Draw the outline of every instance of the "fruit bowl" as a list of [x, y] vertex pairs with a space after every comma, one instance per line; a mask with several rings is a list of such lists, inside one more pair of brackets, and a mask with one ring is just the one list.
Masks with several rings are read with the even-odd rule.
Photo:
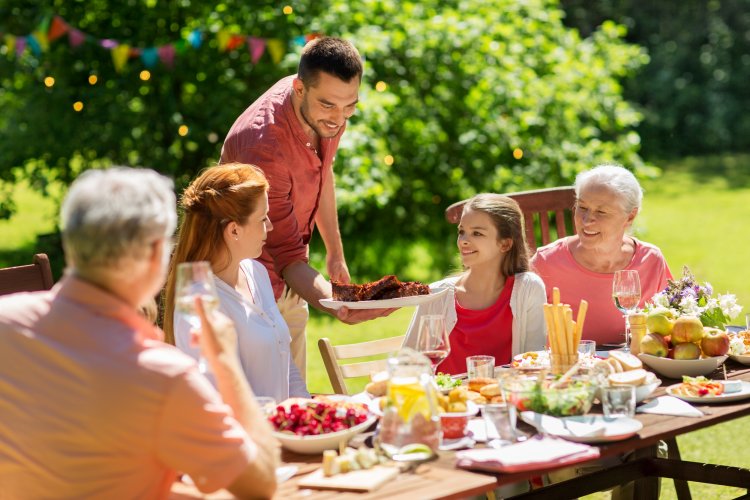
[[302, 436], [290, 433], [282, 432], [273, 432], [274, 437], [276, 437], [284, 448], [290, 451], [302, 454], [319, 454], [326, 450], [338, 450], [340, 442], [348, 443], [354, 436], [364, 431], [376, 421], [377, 416], [371, 415], [363, 422], [344, 430], [317, 435], [310, 435]]
[[533, 411], [544, 414], [556, 416], [563, 416], [582, 415], [588, 412], [591, 408], [598, 385], [591, 377], [578, 375], [563, 383], [558, 383], [555, 377], [547, 377], [541, 380], [535, 376], [523, 376], [507, 378], [503, 382], [503, 391], [507, 401], [513, 404], [520, 411]]
[[638, 356], [641, 361], [655, 372], [666, 377], [679, 380], [683, 375], [694, 376], [707, 375], [712, 372], [722, 364], [727, 359], [727, 355], [690, 360], [678, 360], [641, 353]]

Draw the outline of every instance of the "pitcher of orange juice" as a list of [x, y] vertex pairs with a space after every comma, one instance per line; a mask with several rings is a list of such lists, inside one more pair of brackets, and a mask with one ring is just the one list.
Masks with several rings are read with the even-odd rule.
[[381, 448], [387, 455], [392, 457], [404, 453], [405, 449], [419, 449], [418, 444], [424, 445], [435, 453], [438, 449], [441, 437], [440, 418], [438, 411], [437, 389], [432, 376], [431, 363], [424, 355], [409, 348], [404, 348], [388, 360], [389, 378], [383, 417], [381, 419], [378, 441]]

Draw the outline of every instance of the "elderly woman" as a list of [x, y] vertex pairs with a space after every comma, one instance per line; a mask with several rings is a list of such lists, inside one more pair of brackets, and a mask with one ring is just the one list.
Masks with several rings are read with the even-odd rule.
[[622, 166], [604, 164], [578, 175], [575, 182], [576, 203], [574, 209], [576, 235], [560, 239], [538, 249], [531, 261], [532, 268], [543, 278], [549, 297], [554, 286], [560, 288], [562, 300], [572, 306], [576, 315], [580, 299], [587, 299], [589, 306], [582, 338], [595, 340], [599, 344], [624, 342], [622, 313], [615, 307], [612, 297], [612, 284], [615, 271], [627, 269], [639, 271], [642, 295], [639, 306], [667, 285], [667, 279], [672, 277], [664, 257], [659, 248], [626, 234], [640, 210], [642, 199], [642, 190], [634, 175]]

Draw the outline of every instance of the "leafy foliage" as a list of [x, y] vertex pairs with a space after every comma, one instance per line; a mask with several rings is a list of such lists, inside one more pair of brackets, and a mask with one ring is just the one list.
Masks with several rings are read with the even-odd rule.
[[[284, 15], [278, 2], [233, 0], [212, 4], [187, 0], [176, 2], [143, 1], [116, 9], [103, 0], [80, 2], [53, 0], [43, 9], [29, 0], [0, 5], [1, 31], [18, 34], [31, 33], [45, 15], [55, 12], [94, 37], [158, 45], [179, 39], [192, 29], [230, 29], [243, 34], [289, 40], [305, 33], [318, 32], [350, 38], [367, 59], [359, 110], [343, 139], [336, 164], [341, 226], [353, 275], [367, 277], [382, 273], [385, 258], [392, 273], [408, 267], [425, 240], [434, 248], [422, 261], [432, 269], [447, 269], [454, 257], [452, 228], [443, 222], [443, 209], [450, 203], [483, 191], [504, 192], [570, 183], [578, 171], [604, 161], [616, 161], [635, 169], [642, 167], [636, 128], [641, 117], [622, 97], [622, 82], [648, 59], [643, 50], [623, 42], [624, 28], [608, 21], [586, 38], [562, 24], [563, 14], [556, 0], [478, 0], [472, 1], [326, 0], [294, 3], [294, 14]], [[175, 177], [179, 189], [203, 167], [217, 159], [222, 138], [238, 114], [277, 79], [294, 71], [298, 54], [291, 53], [277, 66], [266, 57], [254, 67], [246, 50], [218, 53], [215, 36], [208, 36], [201, 47], [178, 55], [173, 71], [157, 65], [146, 82], [140, 79], [141, 62], [132, 60], [123, 73], [115, 73], [109, 52], [89, 43], [74, 51], [64, 42], [55, 42], [41, 58], [0, 58], [0, 178], [11, 179], [18, 167], [40, 186], [47, 178], [69, 182], [83, 169], [114, 163], [150, 166]], [[41, 83], [48, 74], [56, 78], [51, 89]], [[85, 106], [76, 114], [71, 105], [79, 99]], [[190, 128], [185, 138], [176, 133], [182, 124]], [[97, 85], [87, 83], [91, 73], [99, 76]], [[312, 254], [321, 255], [318, 241]]]

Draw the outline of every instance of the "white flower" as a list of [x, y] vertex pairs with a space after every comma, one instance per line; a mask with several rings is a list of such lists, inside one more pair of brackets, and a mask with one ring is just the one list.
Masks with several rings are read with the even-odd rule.
[[733, 336], [730, 341], [730, 353], [734, 355], [741, 355], [745, 354], [746, 349], [742, 338], [737, 336]]
[[719, 295], [718, 300], [719, 306], [724, 314], [730, 320], [737, 316], [742, 310], [742, 306], [738, 305], [736, 302], [736, 296], [733, 294], [725, 294], [723, 295]]
[[652, 297], [652, 301], [655, 306], [660, 307], [669, 308], [669, 301], [665, 293], [657, 293]]
[[699, 316], [702, 312], [701, 308], [698, 305], [695, 297], [689, 295], [682, 298], [679, 304], [679, 308], [682, 312], [682, 315], [692, 315]]

